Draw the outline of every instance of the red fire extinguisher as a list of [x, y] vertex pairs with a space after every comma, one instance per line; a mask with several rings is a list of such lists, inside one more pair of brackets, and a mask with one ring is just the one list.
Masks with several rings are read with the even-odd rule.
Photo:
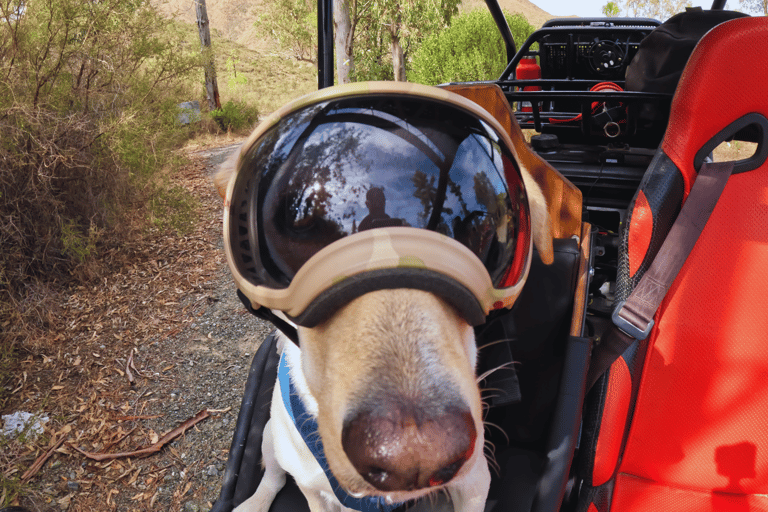
[[[523, 57], [517, 65], [515, 75], [517, 80], [526, 80], [541, 79], [541, 69], [538, 64], [535, 57]], [[519, 102], [518, 105], [519, 110], [523, 112], [533, 112], [532, 103], [526, 101], [524, 102]], [[538, 86], [525, 86], [522, 91], [538, 91], [543, 90]]]

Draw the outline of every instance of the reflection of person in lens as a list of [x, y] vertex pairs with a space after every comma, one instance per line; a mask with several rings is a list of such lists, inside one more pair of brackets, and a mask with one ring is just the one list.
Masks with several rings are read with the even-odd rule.
[[369, 189], [366, 195], [366, 206], [370, 213], [361, 221], [357, 231], [362, 231], [377, 227], [381, 221], [390, 219], [390, 216], [385, 213], [385, 206], [386, 200], [383, 189], [384, 188], [373, 188]]

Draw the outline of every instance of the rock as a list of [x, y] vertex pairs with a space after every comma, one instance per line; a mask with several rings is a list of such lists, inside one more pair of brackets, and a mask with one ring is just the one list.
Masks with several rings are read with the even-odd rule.
[[191, 101], [189, 102], [184, 102], [178, 105], [179, 111], [177, 118], [179, 123], [185, 125], [200, 121], [201, 119], [200, 101]]
[[44, 424], [50, 421], [48, 417], [34, 414], [22, 411], [19, 411], [11, 414], [2, 416], [3, 424], [2, 436], [7, 437], [17, 437], [23, 433], [27, 436], [27, 440], [33, 440], [44, 431]]

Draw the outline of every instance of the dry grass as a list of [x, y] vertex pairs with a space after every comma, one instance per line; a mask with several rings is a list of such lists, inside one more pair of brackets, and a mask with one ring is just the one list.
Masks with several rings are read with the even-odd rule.
[[717, 147], [713, 153], [714, 160], [719, 162], [726, 161], [736, 161], [748, 158], [755, 153], [757, 147], [756, 143], [737, 141], [733, 141], [724, 143]]
[[[538, 28], [546, 21], [554, 17], [567, 16], [571, 13], [558, 13], [554, 15], [548, 13], [533, 3], [527, 0], [499, 0], [500, 5], [504, 11], [514, 14], [522, 14], [534, 27]], [[461, 5], [461, 11], [467, 11], [477, 9], [487, 9], [484, 0], [464, 0]]]
[[[261, 114], [268, 114], [289, 101], [317, 89], [316, 69], [314, 65], [297, 61], [279, 47], [265, 34], [257, 32], [254, 25], [262, 0], [254, 2], [243, 0], [224, 0], [208, 4], [208, 14], [213, 32], [212, 36], [217, 68], [218, 81], [222, 103], [231, 100], [239, 100], [256, 106]], [[186, 0], [158, 0], [153, 3], [167, 16], [175, 17], [175, 23], [185, 23], [188, 44], [195, 46], [200, 44], [195, 23], [196, 17], [194, 9]], [[553, 16], [527, 0], [501, 0], [500, 4], [506, 12], [523, 14], [536, 28]], [[483, 0], [464, 0], [461, 10], [486, 9]]]
[[[230, 28], [229, 32], [215, 30], [212, 36], [213, 48], [216, 60], [217, 80], [222, 105], [230, 100], [237, 101], [256, 106], [260, 114], [268, 114], [293, 99], [317, 89], [317, 71], [314, 65], [297, 61], [277, 48], [266, 39], [238, 40], [239, 31]], [[187, 46], [199, 47], [199, 37], [196, 25], [185, 16], [169, 22], [182, 27]], [[217, 26], [209, 10], [212, 26]]]

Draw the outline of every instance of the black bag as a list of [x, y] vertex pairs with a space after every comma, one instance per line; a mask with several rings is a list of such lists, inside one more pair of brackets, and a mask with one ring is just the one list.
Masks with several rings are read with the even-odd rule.
[[[684, 12], [677, 14], [659, 26], [642, 40], [637, 53], [627, 67], [625, 88], [629, 91], [636, 91], [673, 94], [687, 62], [697, 43], [708, 31], [721, 23], [734, 19], [749, 16], [740, 12], [721, 10], [704, 10], [692, 8]], [[660, 109], [655, 103], [647, 103], [639, 106], [639, 119], [646, 121], [665, 119], [669, 116], [668, 108]]]

